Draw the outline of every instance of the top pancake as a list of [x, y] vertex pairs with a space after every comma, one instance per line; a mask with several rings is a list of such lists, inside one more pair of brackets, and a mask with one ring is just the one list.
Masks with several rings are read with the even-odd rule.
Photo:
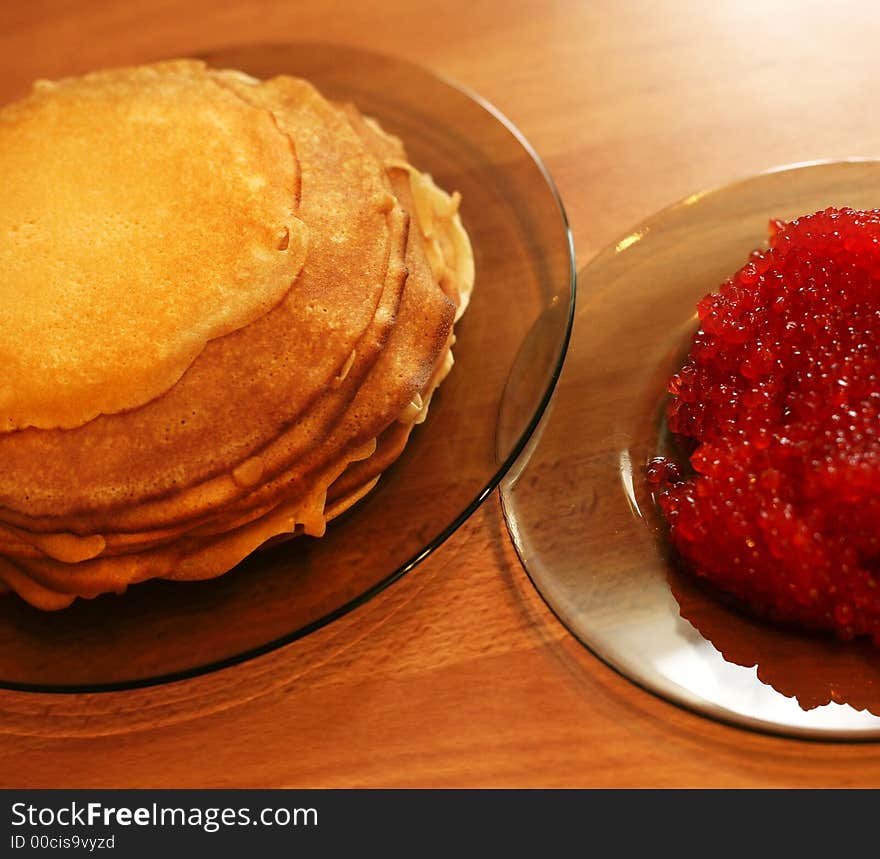
[[190, 65], [171, 63], [148, 67], [120, 69], [37, 85], [30, 97], [0, 110], [0, 180], [5, 200], [0, 211], [0, 361], [5, 369], [0, 391], [0, 432], [30, 427], [73, 428], [98, 416], [136, 408], [168, 391], [210, 340], [242, 328], [268, 312], [285, 296], [299, 273], [306, 254], [307, 232], [298, 215], [300, 173], [290, 140], [271, 117], [203, 76], [182, 73]]

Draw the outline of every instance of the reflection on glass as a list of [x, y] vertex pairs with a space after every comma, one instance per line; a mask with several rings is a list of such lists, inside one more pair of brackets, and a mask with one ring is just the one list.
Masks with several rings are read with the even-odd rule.
[[670, 587], [684, 619], [731, 664], [756, 669], [757, 679], [786, 697], [794, 699], [803, 710], [808, 711], [831, 704], [846, 705], [858, 711], [867, 711], [880, 717], [880, 662], [876, 649], [868, 642], [841, 642], [826, 634], [811, 634], [782, 628], [755, 620], [740, 612], [704, 583], [672, 566], [669, 577]]

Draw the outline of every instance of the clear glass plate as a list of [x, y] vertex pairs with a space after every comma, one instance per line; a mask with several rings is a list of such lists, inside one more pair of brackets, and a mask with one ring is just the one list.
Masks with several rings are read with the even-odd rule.
[[230, 49], [204, 57], [212, 66], [237, 68], [263, 78], [283, 73], [307, 77], [332, 99], [350, 100], [404, 140], [413, 163], [433, 174], [441, 186], [462, 192], [462, 215], [474, 246], [477, 282], [470, 308], [457, 327], [456, 364], [432, 402], [429, 419], [415, 430], [403, 455], [362, 503], [330, 526], [324, 539], [301, 538], [258, 552], [224, 577], [200, 583], [151, 582], [135, 587], [122, 597], [106, 596], [54, 613], [41, 613], [10, 596], [0, 597], [0, 687], [40, 691], [98, 691], [147, 685], [192, 676], [240, 662], [293, 641], [343, 615], [416, 566], [464, 522], [495, 487], [526, 444], [552, 392], [566, 350], [573, 311], [575, 285], [572, 241], [563, 208], [549, 175], [520, 133], [496, 110], [478, 98], [410, 63], [342, 46], [303, 44]]
[[880, 161], [854, 160], [789, 166], [686, 199], [646, 221], [597, 256], [578, 274], [579, 295], [569, 354], [553, 400], [535, 436], [531, 456], [505, 477], [500, 492], [509, 529], [528, 575], [558, 618], [597, 656], [641, 687], [701, 714], [747, 728], [792, 736], [848, 740], [880, 738], [880, 651], [865, 643], [844, 644], [828, 636], [795, 633], [749, 619], [678, 568], [662, 537], [663, 527], [645, 476], [645, 464], [668, 447], [663, 418], [667, 381], [680, 365], [696, 326], [695, 303], [745, 263], [749, 251], [765, 243], [769, 218], [789, 218], [830, 206], [880, 207]]

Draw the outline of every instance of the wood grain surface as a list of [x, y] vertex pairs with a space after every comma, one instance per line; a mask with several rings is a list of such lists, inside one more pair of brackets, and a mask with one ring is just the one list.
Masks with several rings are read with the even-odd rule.
[[[880, 744], [828, 743], [782, 739], [722, 725], [682, 710], [638, 688], [586, 652], [557, 622], [532, 587], [511, 546], [495, 495], [438, 552], [376, 599], [305, 640], [241, 666], [189, 681], [130, 692], [59, 696], [0, 692], [0, 787], [875, 787], [880, 785]], [[238, 45], [315, 39], [365, 47], [411, 59], [480, 93], [510, 117], [541, 154], [559, 187], [572, 224], [579, 267], [633, 224], [681, 197], [778, 164], [852, 156], [880, 156], [880, 125], [874, 103], [880, 16], [871, 2], [719, 0], [715, 2], [618, 2], [450, 0], [363, 2], [111, 0], [12, 0], [0, 4], [0, 90], [7, 99], [24, 91], [31, 80], [172, 55], [193, 55]]]

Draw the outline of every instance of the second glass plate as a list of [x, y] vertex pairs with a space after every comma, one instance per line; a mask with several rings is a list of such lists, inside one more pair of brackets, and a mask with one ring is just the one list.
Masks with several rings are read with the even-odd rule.
[[511, 536], [530, 578], [558, 618], [596, 655], [637, 684], [677, 704], [738, 726], [791, 736], [847, 740], [880, 738], [880, 651], [866, 643], [842, 643], [828, 636], [800, 634], [760, 623], [730, 608], [700, 583], [678, 570], [662, 539], [662, 529], [645, 472], [646, 463], [664, 449], [665, 385], [679, 366], [697, 326], [695, 304], [746, 262], [749, 252], [765, 243], [770, 218], [788, 219], [832, 206], [880, 207], [880, 161], [854, 160], [797, 165], [771, 171], [713, 191], [691, 196], [640, 225], [596, 257], [578, 274], [579, 296], [568, 360], [530, 458], [502, 482], [502, 501]]

